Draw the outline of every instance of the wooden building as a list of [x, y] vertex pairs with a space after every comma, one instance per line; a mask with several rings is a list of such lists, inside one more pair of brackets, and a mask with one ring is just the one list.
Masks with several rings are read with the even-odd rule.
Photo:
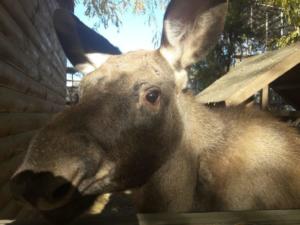
[[73, 1], [65, 0], [1, 0], [0, 3], [0, 219], [14, 218], [22, 211], [20, 206], [13, 201], [9, 189], [8, 181], [20, 163], [30, 140], [37, 130], [42, 126], [56, 113], [64, 109], [65, 103], [65, 69], [66, 59], [56, 36], [52, 22], [52, 14], [57, 7], [63, 7], [73, 10], [74, 5]]
[[[198, 100], [203, 103], [218, 104], [229, 106], [244, 104], [252, 104], [254, 100], [253, 96], [261, 90], [261, 108], [267, 108], [269, 105], [269, 92], [270, 88], [280, 95], [284, 100], [296, 110], [289, 115], [300, 117], [298, 112], [300, 109], [300, 43], [297, 43], [288, 47], [273, 51], [272, 51], [246, 59], [233, 68], [227, 74], [216, 81], [197, 96]], [[284, 114], [285, 112], [278, 112]]]

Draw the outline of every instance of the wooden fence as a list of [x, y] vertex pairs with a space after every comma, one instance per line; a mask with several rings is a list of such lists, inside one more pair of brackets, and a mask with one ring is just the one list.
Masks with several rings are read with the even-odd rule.
[[[265, 211], [251, 211], [229, 212], [219, 212], [197, 213], [173, 214], [142, 214], [129, 216], [113, 217], [89, 216], [80, 218], [69, 225], [300, 225], [300, 210], [267, 210]], [[0, 225], [52, 225], [49, 223], [42, 220], [10, 221], [0, 221]]]
[[59, 5], [56, 0], [1, 0], [0, 3], [0, 219], [14, 218], [20, 212], [21, 207], [13, 201], [9, 189], [8, 181], [21, 161], [30, 140], [37, 130], [42, 126], [56, 113], [62, 110], [65, 104], [65, 69], [66, 59], [56, 36], [52, 23], [52, 13]]

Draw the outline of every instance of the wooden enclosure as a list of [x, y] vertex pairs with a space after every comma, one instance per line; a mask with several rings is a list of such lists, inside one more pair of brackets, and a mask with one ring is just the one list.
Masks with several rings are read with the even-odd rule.
[[216, 81], [197, 96], [198, 100], [203, 103], [222, 103], [227, 106], [243, 104], [248, 104], [253, 100], [252, 98], [258, 91], [262, 91], [262, 99], [261, 103], [262, 108], [266, 108], [268, 104], [268, 93], [270, 87], [282, 97], [292, 106], [297, 110], [300, 110], [300, 99], [299, 95], [300, 91], [300, 43], [295, 44], [278, 50], [272, 51], [246, 59], [231, 69], [227, 74]]
[[[264, 211], [246, 211], [224, 212], [187, 213], [177, 214], [164, 213], [166, 214], [143, 214], [115, 217], [102, 217], [98, 215], [83, 217], [71, 223], [70, 225], [298, 225], [300, 220], [300, 210], [266, 210]], [[27, 221], [18, 221], [0, 220], [0, 225], [52, 225], [44, 220]]]
[[[20, 163], [26, 149], [31, 138], [39, 128], [45, 124], [54, 114], [64, 109], [65, 103], [65, 73], [66, 59], [56, 36], [52, 22], [52, 12], [61, 5], [55, 0], [1, 0], [0, 3], [0, 219], [5, 219], [14, 218], [22, 211], [20, 206], [13, 201], [9, 189], [8, 180]], [[68, 1], [60, 1], [72, 10], [72, 5], [67, 5]]]

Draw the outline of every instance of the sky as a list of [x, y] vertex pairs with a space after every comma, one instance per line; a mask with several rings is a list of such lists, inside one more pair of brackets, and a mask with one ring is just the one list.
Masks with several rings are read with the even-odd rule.
[[[156, 23], [153, 23], [152, 27], [150, 27], [146, 24], [147, 18], [145, 15], [137, 15], [130, 12], [130, 9], [121, 19], [123, 24], [118, 28], [111, 24], [106, 30], [104, 26], [100, 26], [96, 31], [102, 35], [109, 40], [112, 44], [120, 49], [124, 53], [141, 49], [150, 50], [157, 48], [154, 44], [152, 40], [155, 33], [162, 31], [162, 27], [164, 11], [161, 9], [157, 8], [155, 12], [156, 19]], [[75, 8], [74, 14], [86, 25], [92, 29], [97, 21], [97, 18], [90, 18], [84, 15], [85, 8], [81, 1], [81, 3], [77, 4]], [[67, 74], [67, 86], [69, 87], [74, 85], [71, 80], [77, 82], [81, 80], [83, 75], [81, 73], [77, 73], [72, 76], [71, 74]], [[68, 60], [67, 66], [71, 66], [71, 64]]]
[[[136, 50], [143, 49], [149, 50], [156, 48], [152, 40], [155, 32], [160, 32], [162, 29], [162, 24], [163, 16], [164, 12], [158, 8], [155, 12], [157, 22], [150, 27], [146, 24], [147, 18], [143, 15], [133, 15], [130, 9], [121, 19], [123, 24], [119, 27], [119, 31], [114, 25], [110, 25], [106, 30], [103, 25], [96, 31], [99, 32], [106, 38], [114, 45], [118, 47], [123, 53]], [[96, 21], [97, 23], [97, 18], [90, 18], [84, 15], [85, 10], [83, 4], [78, 4], [75, 9], [75, 15], [84, 23], [88, 26], [92, 28]]]

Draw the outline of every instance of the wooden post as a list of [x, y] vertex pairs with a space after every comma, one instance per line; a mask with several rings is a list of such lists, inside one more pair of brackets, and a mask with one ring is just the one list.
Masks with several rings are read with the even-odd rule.
[[269, 100], [269, 87], [268, 85], [262, 89], [261, 94], [261, 108], [262, 110], [266, 110], [268, 106]]

